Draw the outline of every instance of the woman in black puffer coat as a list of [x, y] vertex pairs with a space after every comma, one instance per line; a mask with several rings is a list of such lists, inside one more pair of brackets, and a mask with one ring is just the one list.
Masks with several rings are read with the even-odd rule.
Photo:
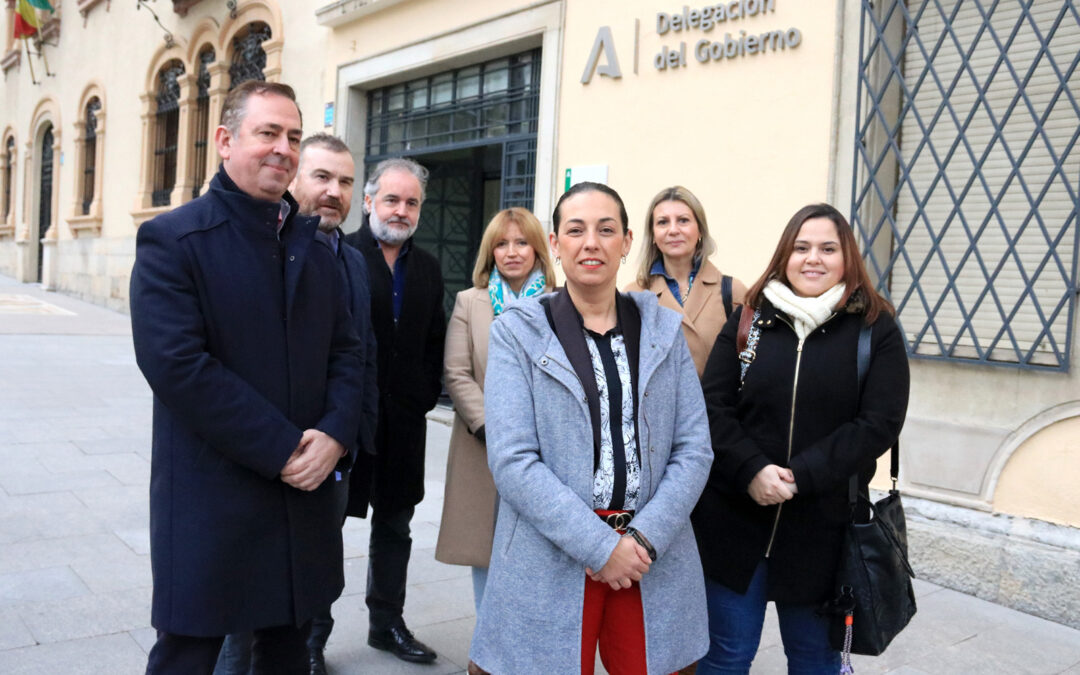
[[[873, 290], [847, 220], [832, 206], [820, 204], [801, 208], [787, 224], [767, 271], [747, 293], [745, 305], [734, 312], [713, 347], [702, 378], [715, 456], [709, 481], [692, 518], [706, 576], [711, 646], [697, 673], [747, 673], [756, 654], [767, 601], [775, 601], [790, 673], [837, 673], [840, 654], [829, 647], [826, 620], [816, 610], [831, 597], [844, 529], [849, 516], [848, 479], [857, 472], [864, 494], [879, 457], [897, 440], [907, 409], [909, 376], [905, 345], [889, 304]], [[871, 359], [860, 393], [857, 370], [857, 342], [862, 326], [871, 326]], [[747, 340], [754, 356], [744, 371], [738, 354]], [[751, 329], [749, 320], [740, 325], [742, 312], [757, 312]]]

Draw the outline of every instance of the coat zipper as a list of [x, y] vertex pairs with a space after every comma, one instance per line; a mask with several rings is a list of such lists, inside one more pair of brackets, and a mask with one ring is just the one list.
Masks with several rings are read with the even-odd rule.
[[[797, 356], [796, 360], [790, 411], [789, 429], [787, 449], [787, 457], [785, 465], [790, 464], [793, 444], [794, 416], [801, 359], [805, 338], [800, 338], [797, 347]], [[776, 534], [782, 509], [783, 503], [779, 503], [765, 553], [765, 558], [769, 558]]]

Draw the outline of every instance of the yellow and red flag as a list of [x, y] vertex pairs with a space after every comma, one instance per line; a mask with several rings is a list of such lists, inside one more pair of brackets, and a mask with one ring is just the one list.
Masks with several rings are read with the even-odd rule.
[[47, 0], [17, 0], [14, 17], [14, 38], [33, 36], [40, 28], [42, 23], [38, 10], [53, 12], [54, 10]]

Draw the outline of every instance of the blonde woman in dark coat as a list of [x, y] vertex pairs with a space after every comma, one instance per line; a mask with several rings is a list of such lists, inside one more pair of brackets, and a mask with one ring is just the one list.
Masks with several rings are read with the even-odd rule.
[[444, 360], [445, 385], [454, 404], [455, 414], [450, 443], [442, 520], [435, 555], [440, 562], [472, 566], [476, 607], [480, 605], [491, 552], [497, 496], [487, 461], [484, 430], [484, 383], [489, 330], [494, 317], [516, 300], [552, 291], [555, 279], [543, 226], [530, 211], [516, 207], [501, 211], [490, 221], [483, 235], [473, 273], [474, 287], [459, 292], [447, 330]]
[[729, 306], [742, 303], [746, 288], [742, 282], [732, 277], [726, 277], [708, 260], [717, 247], [710, 235], [703, 207], [694, 194], [685, 187], [675, 186], [661, 190], [654, 198], [647, 209], [646, 224], [636, 280], [627, 287], [626, 291], [651, 291], [657, 295], [660, 305], [682, 313], [682, 326], [699, 378], [703, 372], [710, 351], [729, 314]]

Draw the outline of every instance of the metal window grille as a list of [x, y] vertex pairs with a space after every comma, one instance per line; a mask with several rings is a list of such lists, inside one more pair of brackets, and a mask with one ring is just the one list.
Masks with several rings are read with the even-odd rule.
[[180, 91], [178, 77], [184, 73], [184, 65], [178, 61], [171, 61], [160, 71], [155, 120], [155, 140], [152, 206], [166, 206], [170, 204], [172, 190], [175, 185], [179, 126], [179, 97]]
[[371, 91], [368, 97], [366, 152], [368, 162], [419, 151], [432, 152], [442, 149], [484, 145], [520, 137], [522, 141], [536, 136], [539, 107], [540, 53], [538, 49]]
[[192, 192], [192, 198], [198, 197], [206, 177], [206, 169], [208, 146], [209, 124], [209, 110], [210, 98], [209, 94], [210, 80], [209, 66], [216, 58], [215, 51], [208, 47], [199, 53], [199, 67], [197, 83], [197, 93], [195, 111], [195, 129], [193, 146], [194, 152], [194, 163], [193, 168], [194, 184]]
[[4, 183], [3, 187], [4, 193], [4, 203], [3, 219], [5, 223], [12, 210], [12, 190], [15, 165], [14, 166], [15, 144], [14, 138], [9, 137], [6, 144], [4, 162], [5, 162]]
[[101, 108], [101, 102], [97, 97], [93, 97], [87, 104], [85, 112], [85, 132], [83, 152], [84, 162], [84, 167], [82, 179], [82, 215], [88, 215], [94, 198], [96, 159], [96, 139], [97, 113]]
[[536, 138], [525, 140], [507, 142], [504, 147], [503, 159], [501, 199], [501, 208], [522, 207], [531, 209], [533, 204], [536, 163]]
[[271, 38], [271, 29], [266, 23], [256, 22], [251, 24], [243, 33], [234, 38], [233, 45], [233, 56], [229, 71], [230, 75], [230, 90], [242, 83], [249, 80], [265, 80], [264, 71], [266, 64], [266, 53], [261, 44]]
[[1068, 368], [1077, 291], [1079, 150], [1076, 145], [1080, 132], [1080, 15], [1073, 1], [929, 0], [863, 0], [852, 209], [852, 218], [871, 274], [895, 306], [912, 357], [1064, 370]]

